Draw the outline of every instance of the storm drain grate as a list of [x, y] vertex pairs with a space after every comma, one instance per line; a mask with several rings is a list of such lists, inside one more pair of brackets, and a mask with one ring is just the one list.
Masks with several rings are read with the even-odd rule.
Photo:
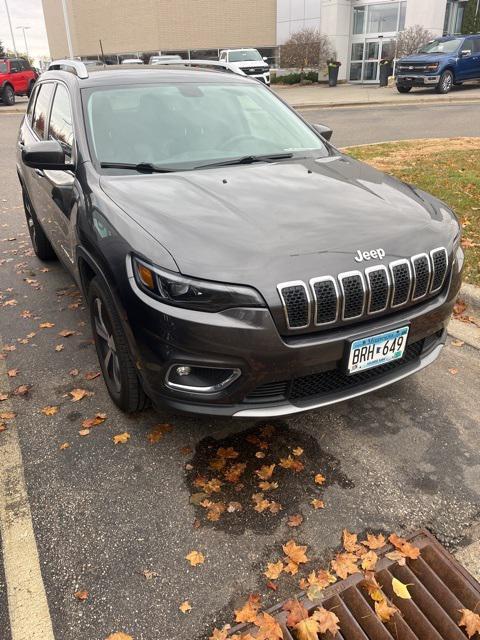
[[[464, 640], [467, 636], [458, 625], [463, 607], [478, 612], [480, 600], [480, 584], [425, 530], [411, 536], [407, 539], [422, 551], [420, 557], [415, 560], [408, 559], [404, 567], [384, 556], [393, 548], [389, 545], [380, 553], [375, 572], [375, 576], [389, 600], [399, 609], [400, 613], [395, 614], [389, 622], [383, 623], [375, 614], [373, 601], [364, 589], [365, 581], [363, 574], [355, 574], [325, 589], [323, 598], [310, 602], [303, 593], [297, 598], [311, 614], [320, 606], [335, 613], [339, 620], [340, 631], [334, 637], [330, 633], [318, 635], [319, 640], [325, 638], [344, 640]], [[284, 640], [296, 640], [286, 626], [287, 613], [282, 610], [283, 603], [268, 611], [281, 625]], [[401, 599], [395, 595], [391, 585], [394, 577], [407, 585], [412, 599]], [[247, 625], [241, 625], [231, 630], [231, 634], [250, 632], [255, 638], [257, 628]]]

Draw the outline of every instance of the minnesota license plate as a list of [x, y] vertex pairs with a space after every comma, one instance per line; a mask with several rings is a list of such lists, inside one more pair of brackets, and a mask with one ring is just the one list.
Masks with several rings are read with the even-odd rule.
[[352, 374], [368, 369], [382, 365], [395, 360], [399, 359], [403, 356], [407, 341], [409, 327], [405, 326], [394, 330], [354, 341], [351, 345], [348, 363], [348, 372]]

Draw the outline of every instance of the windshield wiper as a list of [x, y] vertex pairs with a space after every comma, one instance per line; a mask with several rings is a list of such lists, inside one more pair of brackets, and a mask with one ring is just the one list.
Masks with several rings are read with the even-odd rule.
[[101, 168], [124, 169], [129, 169], [134, 170], [140, 173], [150, 174], [151, 173], [168, 173], [176, 170], [171, 168], [165, 167], [157, 166], [153, 164], [145, 162], [146, 163], [136, 163], [138, 164], [130, 163], [102, 162], [100, 164]]
[[219, 167], [246, 164], [252, 164], [258, 162], [273, 162], [277, 160], [292, 158], [294, 153], [286, 152], [282, 153], [265, 155], [249, 155], [229, 160], [215, 162], [202, 165], [195, 167], [195, 169], [199, 169], [213, 167]]

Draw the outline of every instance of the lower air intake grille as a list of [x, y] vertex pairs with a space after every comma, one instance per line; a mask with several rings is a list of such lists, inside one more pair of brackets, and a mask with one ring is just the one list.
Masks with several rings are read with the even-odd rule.
[[404, 260], [390, 265], [392, 275], [393, 287], [392, 307], [396, 307], [404, 304], [408, 301], [411, 285], [410, 266], [408, 260]]
[[301, 283], [290, 284], [292, 285], [279, 285], [279, 291], [285, 306], [287, 321], [289, 328], [300, 328], [308, 326], [309, 322], [309, 302], [305, 285]]
[[340, 274], [339, 277], [343, 293], [343, 319], [351, 319], [361, 316], [363, 313], [365, 301], [365, 289], [362, 276], [360, 273], [355, 273], [351, 274]]
[[[388, 544], [377, 552], [379, 557], [374, 570], [373, 575], [389, 605], [394, 605], [397, 609], [388, 622], [382, 622], [375, 612], [375, 603], [370, 595], [365, 575], [360, 571], [323, 590], [320, 597], [312, 602], [304, 594], [298, 598], [310, 617], [319, 606], [333, 612], [338, 618], [339, 631], [334, 637], [330, 633], [318, 635], [318, 639], [355, 640], [466, 640], [465, 628], [459, 626], [462, 616], [462, 608], [477, 612], [480, 599], [480, 584], [457, 563], [428, 531], [422, 531], [408, 538], [411, 547], [419, 549], [419, 556], [416, 560], [406, 559], [403, 566], [385, 555], [395, 549]], [[269, 611], [281, 628], [282, 640], [293, 640], [296, 636], [287, 625], [287, 614], [281, 603]], [[400, 598], [394, 592], [392, 586], [394, 577], [409, 588], [410, 599]], [[231, 635], [248, 633], [255, 634], [253, 626], [242, 625], [231, 629]]]

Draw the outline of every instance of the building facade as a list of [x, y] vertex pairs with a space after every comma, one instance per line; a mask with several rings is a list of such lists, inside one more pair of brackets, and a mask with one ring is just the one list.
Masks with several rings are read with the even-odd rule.
[[140, 55], [145, 59], [156, 53], [177, 53], [186, 58], [217, 59], [220, 48], [254, 46], [273, 64], [281, 58], [278, 54], [279, 48], [292, 34], [305, 27], [315, 28], [329, 37], [341, 65], [339, 79], [351, 82], [378, 83], [381, 58], [393, 58], [395, 54], [395, 40], [400, 31], [410, 26], [421, 25], [436, 35], [460, 32], [466, 0], [174, 0], [138, 0], [134, 3], [129, 0], [42, 0], [52, 58], [73, 56], [85, 58], [98, 57], [102, 52], [110, 62], [119, 62], [122, 58]]

